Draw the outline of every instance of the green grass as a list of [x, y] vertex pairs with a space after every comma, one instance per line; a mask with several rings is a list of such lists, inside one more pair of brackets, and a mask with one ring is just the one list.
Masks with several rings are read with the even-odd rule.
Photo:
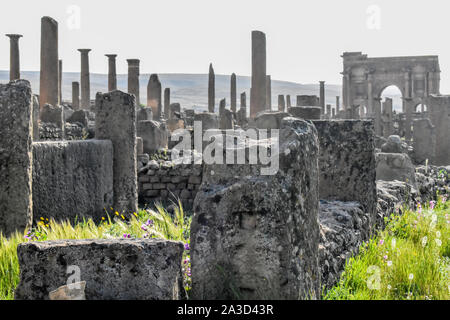
[[414, 211], [405, 209], [402, 215], [391, 216], [388, 220], [386, 229], [362, 246], [359, 254], [348, 261], [339, 283], [324, 295], [324, 300], [449, 300], [450, 296], [450, 203], [441, 198], [433, 210], [428, 204]]
[[[19, 282], [19, 266], [17, 256], [17, 247], [20, 243], [30, 241], [40, 241], [64, 239], [91, 239], [132, 238], [155, 238], [180, 241], [184, 243], [189, 243], [190, 218], [186, 217], [180, 202], [174, 208], [173, 214], [169, 214], [161, 205], [156, 205], [156, 210], [141, 210], [128, 216], [120, 215], [116, 212], [110, 216], [105, 214], [102, 223], [96, 224], [91, 220], [86, 220], [73, 224], [67, 221], [57, 223], [42, 217], [40, 222], [34, 229], [27, 231], [25, 235], [17, 233], [6, 239], [0, 232], [0, 300], [10, 300], [14, 298], [14, 291]], [[189, 253], [187, 249], [184, 254], [183, 269], [185, 290], [189, 291], [191, 283]]]

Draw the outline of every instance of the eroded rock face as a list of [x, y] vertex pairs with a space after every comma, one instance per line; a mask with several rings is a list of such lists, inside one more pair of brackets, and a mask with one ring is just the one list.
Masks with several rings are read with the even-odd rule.
[[396, 180], [406, 182], [415, 185], [415, 169], [408, 155], [403, 153], [376, 153], [376, 170], [377, 180], [391, 181]]
[[33, 133], [32, 118], [32, 94], [29, 82], [24, 80], [17, 80], [5, 85], [0, 84], [0, 204], [0, 232], [7, 236], [15, 231], [22, 231], [31, 224], [32, 214], [31, 188], [32, 184], [32, 137]]
[[359, 248], [363, 242], [367, 240], [369, 236], [369, 215], [365, 213], [361, 204], [354, 202], [325, 201], [321, 199], [319, 212], [320, 230], [320, 242], [319, 249], [321, 276], [321, 286], [328, 289], [336, 284], [345, 266], [346, 261], [353, 255], [358, 253]]
[[[183, 289], [182, 284], [181, 263], [183, 251], [183, 243], [156, 239], [138, 240], [116, 239], [118, 240], [69, 240], [23, 243], [18, 246], [18, 256], [20, 268], [20, 282], [15, 294], [15, 299], [22, 300], [49, 300], [49, 293], [70, 282], [77, 281], [86, 281], [85, 294], [87, 300], [166, 300], [179, 299]], [[75, 279], [78, 269], [80, 279]]]
[[[195, 213], [192, 221], [191, 234], [192, 288], [191, 295], [193, 299], [296, 299], [319, 297], [320, 277], [318, 258], [319, 227], [318, 222], [318, 145], [316, 129], [311, 124], [297, 118], [286, 118], [281, 122], [279, 153], [279, 171], [274, 175], [260, 175], [260, 165], [205, 165], [202, 184], [194, 202]], [[277, 142], [271, 141], [271, 146]]]

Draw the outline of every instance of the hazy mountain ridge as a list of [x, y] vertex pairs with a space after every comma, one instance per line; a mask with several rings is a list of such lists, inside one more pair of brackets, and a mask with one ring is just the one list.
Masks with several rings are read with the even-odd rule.
[[[171, 102], [177, 102], [181, 104], [182, 108], [190, 108], [194, 107], [199, 110], [203, 110], [207, 108], [207, 96], [208, 74], [158, 74], [160, 80], [162, 84], [163, 89], [167, 87], [171, 88]], [[302, 84], [286, 81], [272, 80], [272, 109], [277, 109], [278, 103], [278, 94], [286, 95], [290, 93], [292, 106], [296, 103], [296, 95], [319, 95], [319, 84]], [[227, 106], [229, 106], [230, 100], [230, 75], [222, 75], [216, 74], [216, 106], [217, 110], [220, 99], [226, 98]], [[90, 77], [91, 85], [91, 99], [95, 99], [96, 92], [107, 92], [107, 74], [99, 74], [91, 73]], [[72, 97], [72, 82], [81, 80], [79, 73], [69, 72], [63, 74], [63, 101], [71, 101]], [[237, 76], [237, 105], [240, 106], [240, 93], [245, 91], [247, 94], [247, 105], [249, 107], [251, 78], [247, 76]], [[341, 95], [341, 85], [326, 84], [326, 103], [334, 106], [336, 101], [336, 96]], [[21, 71], [21, 78], [29, 80], [31, 84], [34, 93], [39, 93], [39, 72], [33, 71]], [[147, 85], [150, 74], [142, 74], [140, 77], [140, 98], [141, 104], [146, 104], [147, 90]], [[117, 76], [117, 84], [119, 90], [127, 91], [127, 74], [121, 74]], [[0, 83], [7, 83], [9, 80], [9, 71], [0, 71]]]

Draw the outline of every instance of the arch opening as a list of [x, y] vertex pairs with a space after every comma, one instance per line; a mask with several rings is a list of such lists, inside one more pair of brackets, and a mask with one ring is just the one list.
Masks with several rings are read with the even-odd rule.
[[[403, 112], [403, 102], [402, 93], [400, 89], [395, 85], [391, 85], [386, 87], [381, 91], [380, 97], [382, 102], [386, 101], [386, 97], [392, 99], [392, 110], [396, 112], [396, 113]], [[384, 111], [382, 105], [382, 112]]]

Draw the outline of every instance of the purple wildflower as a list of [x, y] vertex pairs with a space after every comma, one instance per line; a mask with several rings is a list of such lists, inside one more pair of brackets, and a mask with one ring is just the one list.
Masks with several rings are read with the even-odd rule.
[[185, 243], [184, 245], [184, 249], [187, 251], [191, 249], [190, 248], [189, 243]]

